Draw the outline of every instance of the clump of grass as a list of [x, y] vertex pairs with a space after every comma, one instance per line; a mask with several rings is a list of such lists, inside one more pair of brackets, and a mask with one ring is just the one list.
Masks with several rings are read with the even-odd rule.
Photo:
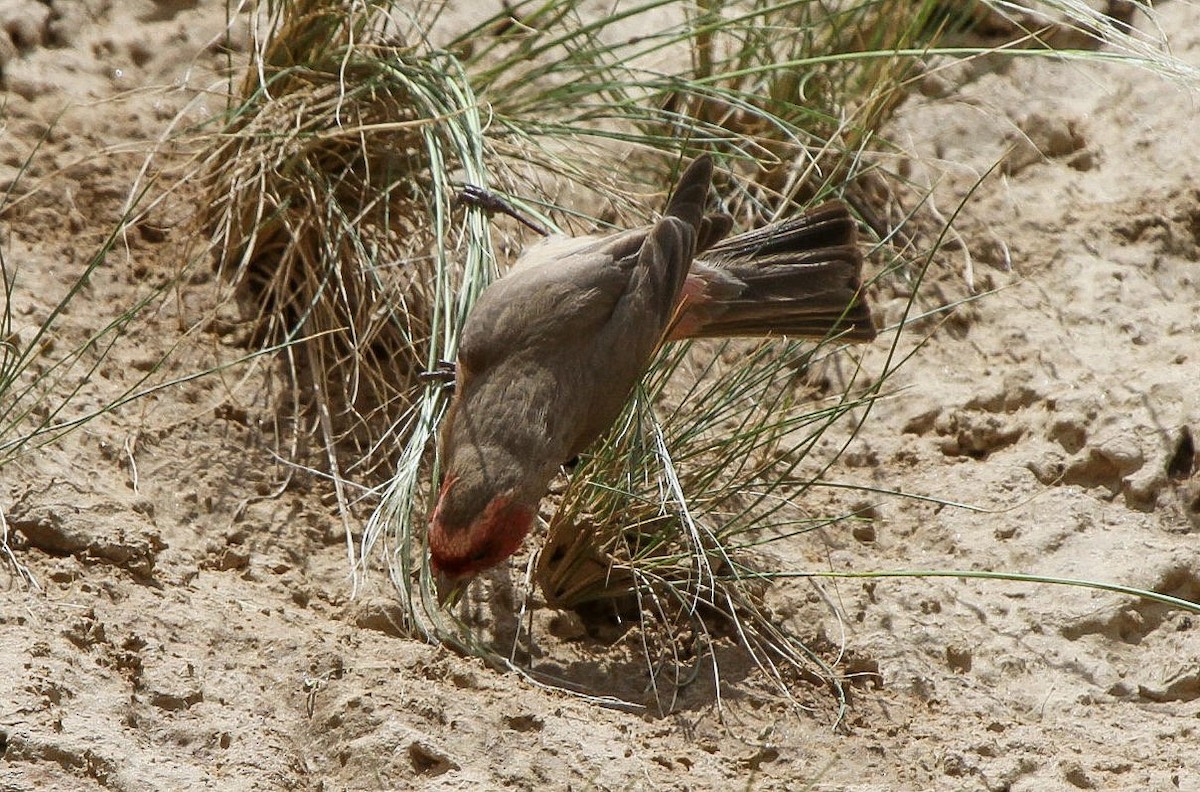
[[660, 358], [611, 434], [573, 470], [572, 482], [550, 521], [548, 543], [539, 556], [539, 580], [548, 603], [567, 608], [629, 591], [617, 581], [652, 580], [676, 590], [692, 585], [711, 599], [720, 582], [759, 577], [740, 560], [740, 552], [761, 544], [763, 527], [770, 525], [776, 539], [826, 524], [824, 518], [799, 518], [787, 507], [803, 492], [795, 473], [828, 426], [870, 403], [871, 392], [855, 387], [858, 370], [854, 365], [831, 395], [803, 385], [807, 370], [829, 362], [837, 344], [726, 341], [677, 345]]
[[[727, 341], [677, 345], [660, 358], [611, 434], [584, 459], [553, 514], [536, 566], [536, 580], [549, 606], [578, 609], [613, 601], [604, 611], [669, 627], [670, 633], [703, 635], [702, 648], [716, 642], [712, 632], [731, 625], [741, 644], [786, 693], [789, 684], [775, 664], [816, 668], [821, 678], [834, 679], [839, 675], [798, 637], [780, 629], [763, 600], [777, 562], [763, 552], [773, 543], [848, 519], [853, 515], [811, 515], [795, 506], [820, 474], [801, 469], [827, 428], [840, 421], [862, 419], [875, 392], [861, 383], [854, 362], [830, 394], [804, 385], [807, 373], [843, 356], [835, 344]], [[689, 653], [670, 652], [671, 666], [702, 659], [695, 645]], [[670, 700], [656, 699], [659, 710], [670, 711]]]
[[[16, 315], [18, 281], [24, 273], [0, 243], [0, 286], [3, 292], [3, 306], [0, 310], [0, 471], [26, 454], [51, 443], [106, 413], [144, 394], [159, 365], [150, 366], [118, 393], [98, 399], [86, 391], [113, 349], [125, 340], [133, 326], [163, 295], [170, 284], [148, 290], [129, 305], [117, 307], [97, 328], [88, 328], [82, 342], [63, 330], [67, 315], [85, 303], [93, 276], [120, 248], [122, 238], [143, 216], [151, 186], [136, 187], [119, 216], [63, 292], [46, 311], [32, 311], [23, 322]], [[0, 218], [17, 212], [20, 201], [38, 188], [26, 178], [47, 136], [54, 130], [51, 125], [20, 167], [0, 199]]]
[[[125, 198], [91, 202], [94, 227], [84, 228], [84, 239], [94, 241], [79, 261], [64, 261], [63, 266], [74, 268], [62, 290], [37, 269], [41, 262], [24, 261], [11, 253], [14, 241], [28, 236], [20, 221], [55, 189], [54, 180], [68, 177], [64, 170], [48, 170], [40, 157], [51, 158], [44, 145], [58, 132], [56, 118], [27, 154], [0, 196], [0, 218], [8, 223], [0, 248], [0, 473], [40, 473], [34, 453], [146, 396], [203, 377], [246, 360], [250, 355], [171, 378], [173, 356], [195, 325], [147, 356], [138, 338], [190, 274], [186, 264], [176, 271], [154, 270], [124, 302], [113, 304], [96, 301], [95, 281], [102, 271], [110, 272], [130, 257], [129, 238], [155, 226], [148, 221], [159, 203], [166, 200], [174, 187], [147, 176], [158, 149], [153, 145]], [[38, 589], [36, 580], [14, 551], [4, 507], [0, 505], [0, 554], [26, 585]], [[88, 153], [89, 158], [119, 160], [129, 153], [117, 147]], [[116, 366], [135, 345], [141, 350], [136, 367]], [[19, 481], [21, 476], [0, 476], [4, 481]]]
[[[787, 503], [798, 491], [781, 487], [824, 428], [862, 402], [844, 392], [813, 412], [798, 408], [794, 373], [831, 350], [764, 342], [728, 364], [681, 347], [663, 358], [614, 435], [583, 459], [555, 511], [535, 574], [546, 598], [557, 607], [576, 607], [598, 599], [632, 597], [664, 624], [685, 622], [703, 632], [714, 613], [737, 626], [739, 641], [769, 668], [779, 655], [793, 665], [817, 663], [824, 676], [833, 676], [800, 642], [780, 631], [762, 609], [763, 577], [749, 559], [768, 525], [785, 535], [825, 521], [797, 519]], [[685, 71], [698, 21], [683, 19], [659, 33], [615, 45], [607, 25], [575, 18], [571, 3], [538, 8], [520, 20], [524, 34], [497, 41], [483, 34], [503, 21], [494, 18], [450, 44], [451, 48], [482, 40], [492, 67], [470, 75], [477, 94], [490, 100], [494, 148], [509, 160], [520, 158], [538, 171], [583, 181], [587, 153], [629, 149], [635, 157], [627, 177], [663, 194], [676, 152], [718, 151], [734, 169], [719, 180], [726, 207], [750, 226], [795, 211], [801, 202], [828, 194], [867, 169], [859, 153], [871, 134], [852, 126], [827, 90], [827, 105], [810, 106], [789, 75], [832, 62], [793, 53], [787, 68], [768, 69], [778, 54], [757, 39], [743, 51], [742, 74], [730, 78], [731, 62], [710, 55], [742, 34], [750, 35], [781, 8], [763, 4], [755, 14], [705, 24], [709, 74], [698, 77]], [[423, 568], [424, 503], [416, 499], [418, 463], [430, 449], [409, 442], [398, 474], [369, 526], [363, 547], [383, 541], [405, 609], [418, 630], [510, 667], [514, 664], [439, 608]], [[626, 224], [646, 222], [652, 211], [628, 212], [628, 192], [612, 188], [614, 175], [592, 173], [591, 183], [616, 214], [634, 215]], [[668, 50], [683, 56], [670, 74], [644, 64]], [[859, 65], [898, 92], [896, 73], [864, 60]], [[701, 372], [684, 395], [677, 392], [684, 360]], [[662, 10], [667, 3], [646, 3], [629, 15]], [[862, 111], [877, 120], [884, 111]]]
[[[393, 461], [389, 444], [412, 419], [419, 372], [434, 366], [456, 331], [456, 321], [486, 278], [480, 272], [491, 249], [478, 216], [451, 228], [452, 177], [485, 184], [480, 111], [452, 56], [423, 55], [391, 36], [390, 3], [345, 4], [317, 0], [266, 5], [269, 22], [223, 123], [222, 141], [203, 162], [209, 200], [206, 218], [221, 272], [230, 279], [264, 343], [280, 343], [304, 338], [289, 358], [297, 424], [312, 422], [336, 479], [370, 480], [378, 463]], [[451, 246], [472, 240], [462, 255], [468, 279], [460, 279], [464, 266], [449, 261]]]

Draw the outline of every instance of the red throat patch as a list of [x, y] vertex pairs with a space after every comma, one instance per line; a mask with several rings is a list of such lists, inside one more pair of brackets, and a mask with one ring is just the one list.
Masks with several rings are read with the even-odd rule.
[[530, 530], [535, 515], [532, 509], [512, 501], [509, 497], [502, 495], [494, 497], [487, 505], [483, 512], [464, 528], [449, 529], [440, 519], [441, 503], [453, 480], [449, 479], [442, 487], [439, 496], [439, 506], [435, 510], [430, 522], [429, 543], [431, 565], [436, 571], [452, 579], [471, 577], [503, 561], [515, 553]]

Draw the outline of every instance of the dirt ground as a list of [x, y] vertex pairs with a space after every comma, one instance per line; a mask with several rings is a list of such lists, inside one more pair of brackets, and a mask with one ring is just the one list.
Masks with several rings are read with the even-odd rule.
[[[843, 644], [864, 677], [841, 724], [818, 687], [797, 694], [816, 705], [807, 716], [789, 708], [735, 653], [728, 657], [722, 706], [697, 688], [667, 717], [605, 709], [398, 634], [386, 622], [387, 581], [353, 602], [342, 525], [321, 479], [299, 475], [282, 493], [262, 367], [196, 380], [140, 400], [0, 469], [0, 499], [15, 560], [30, 571], [35, 586], [4, 561], [0, 578], [0, 790], [737, 789], [1200, 790], [1200, 618], [1109, 591], [948, 577], [782, 583], [770, 596], [796, 632]], [[972, 505], [975, 510], [875, 495], [871, 529], [834, 527], [781, 549], [796, 568], [1000, 570], [1117, 583], [1200, 601], [1200, 473], [1184, 432], [1200, 433], [1200, 187], [1200, 133], [1195, 90], [1134, 68], [1025, 59], [932, 77], [904, 106], [888, 134], [913, 153], [913, 178], [939, 178], [934, 201], [943, 215], [1011, 148], [972, 199], [927, 289], [948, 299], [990, 291], [943, 322], [918, 322], [904, 346], [928, 336], [829, 478]], [[218, 0], [0, 0], [3, 107], [0, 116], [0, 188], [7, 189], [40, 140], [24, 182], [42, 188], [0, 216], [2, 254], [19, 276], [12, 302], [17, 336], [25, 341], [113, 228], [149, 147], [178, 115], [195, 122], [222, 108], [216, 73], [229, 63], [222, 41], [226, 5]], [[63, 320], [64, 344], [78, 344], [162, 281], [184, 206], [168, 201], [114, 246]], [[81, 414], [154, 365], [217, 292], [200, 269], [183, 290], [135, 323], [80, 393]], [[640, 690], [642, 661], [566, 627], [541, 647], [545, 663], [561, 648], [564, 673], [600, 692]], [[235, 354], [245, 340], [219, 321], [193, 328], [172, 364], [181, 373]], [[1176, 56], [1200, 69], [1200, 7], [1176, 1], [1159, 8]], [[848, 502], [828, 493], [807, 504], [814, 512]], [[898, 297], [879, 306], [885, 321], [899, 317]], [[881, 367], [887, 341], [868, 353], [867, 366]]]

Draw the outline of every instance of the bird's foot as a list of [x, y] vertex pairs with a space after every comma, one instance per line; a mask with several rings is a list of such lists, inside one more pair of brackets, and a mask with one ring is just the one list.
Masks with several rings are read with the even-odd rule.
[[456, 199], [456, 204], [465, 204], [477, 207], [489, 213], [499, 213], [508, 215], [535, 232], [542, 236], [549, 236], [550, 232], [542, 226], [531, 219], [501, 196], [478, 186], [467, 184], [462, 188]]
[[455, 387], [456, 373], [456, 364], [452, 361], [440, 360], [433, 369], [418, 373], [417, 377], [419, 381], [430, 383], [436, 383], [442, 388], [452, 391]]

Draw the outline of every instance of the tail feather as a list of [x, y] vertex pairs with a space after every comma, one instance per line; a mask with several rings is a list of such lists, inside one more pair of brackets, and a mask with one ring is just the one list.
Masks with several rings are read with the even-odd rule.
[[809, 210], [799, 216], [725, 239], [712, 246], [705, 259], [716, 263], [724, 259], [732, 260], [764, 257], [772, 254], [806, 252], [832, 247], [855, 246], [857, 229], [854, 220], [843, 203], [831, 201]]
[[733, 225], [733, 219], [730, 215], [722, 213], [706, 214], [702, 219], [696, 244], [695, 253], [698, 257], [703, 254], [724, 238]]
[[832, 201], [796, 218], [722, 240], [711, 247], [693, 266], [685, 290], [685, 310], [672, 334], [672, 338], [781, 335], [820, 338], [834, 336], [847, 341], [870, 341], [877, 335], [861, 284], [862, 257], [855, 245], [856, 226], [845, 205]]
[[713, 172], [712, 158], [708, 155], [701, 155], [694, 160], [679, 178], [675, 190], [668, 203], [664, 213], [664, 217], [675, 217], [681, 220], [690, 228], [698, 229], [702, 226], [703, 213]]

